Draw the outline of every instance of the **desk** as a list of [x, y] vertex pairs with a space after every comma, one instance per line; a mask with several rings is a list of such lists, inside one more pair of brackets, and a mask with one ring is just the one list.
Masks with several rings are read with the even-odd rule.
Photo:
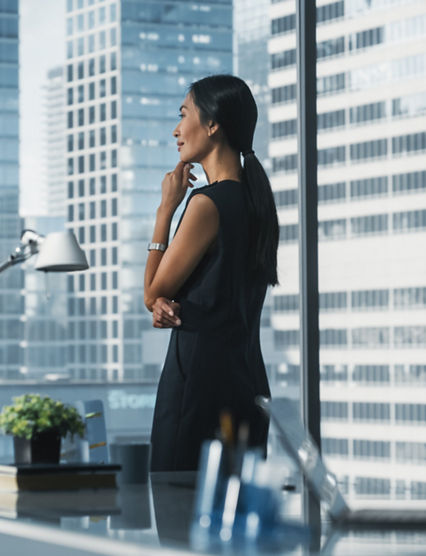
[[[5, 555], [58, 556], [85, 556], [96, 554], [127, 556], [190, 554], [188, 534], [195, 491], [195, 475], [191, 473], [152, 473], [149, 485], [128, 485], [109, 495], [97, 505], [95, 500], [91, 504], [91, 517], [80, 504], [88, 497], [79, 498], [77, 492], [74, 503], [68, 499], [61, 509], [60, 499], [65, 493], [37, 494], [38, 502], [19, 509], [16, 516], [9, 510], [9, 517], [0, 518], [0, 553]], [[322, 555], [347, 555], [424, 554], [426, 545], [426, 531], [358, 531], [342, 532], [334, 531], [328, 522], [324, 519], [320, 542]], [[283, 493], [285, 500], [285, 515], [294, 518], [300, 518], [302, 509], [300, 488], [295, 492]], [[318, 554], [300, 548], [287, 552], [281, 550], [280, 554]], [[93, 492], [90, 496], [94, 499], [102, 494]], [[102, 503], [111, 505], [102, 512]]]

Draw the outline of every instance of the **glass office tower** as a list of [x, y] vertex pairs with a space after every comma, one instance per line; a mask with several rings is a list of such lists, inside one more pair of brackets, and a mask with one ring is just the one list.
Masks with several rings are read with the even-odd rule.
[[155, 211], [160, 199], [160, 187], [164, 174], [175, 166], [178, 160], [175, 141], [171, 134], [177, 122], [178, 110], [190, 82], [208, 74], [232, 71], [232, 0], [223, 0], [214, 2], [109, 0], [96, 3], [92, 0], [67, 0], [67, 61], [66, 65], [67, 101], [67, 225], [74, 230], [89, 259], [90, 271], [68, 277], [69, 348], [68, 353], [68, 372], [74, 379], [111, 381], [134, 380], [158, 380], [168, 334], [151, 330], [151, 317], [143, 305], [143, 278], [147, 243], [151, 237]]
[[[18, 244], [21, 228], [19, 217], [19, 110], [18, 106], [19, 86], [19, 41], [18, 10], [19, 4], [17, 0], [3, 0], [0, 4], [0, 262], [4, 261]], [[23, 298], [21, 294], [23, 275], [18, 267], [10, 268], [0, 275], [0, 380], [19, 378], [21, 355], [20, 341], [22, 337], [22, 323], [19, 316], [23, 313]]]
[[47, 74], [47, 80], [44, 91], [45, 107], [45, 143], [46, 147], [45, 152], [47, 187], [46, 193], [47, 207], [47, 215], [54, 217], [65, 217], [66, 213], [65, 203], [66, 197], [66, 144], [65, 89], [64, 68], [60, 65], [49, 70]]
[[[317, 4], [317, 66], [320, 334], [321, 403], [323, 451], [351, 497], [367, 497], [377, 494], [391, 498], [425, 498], [424, 466], [426, 461], [426, 330], [424, 317], [426, 305], [426, 260], [423, 255], [426, 238], [426, 4], [413, 0], [351, 0], [331, 2], [319, 0]], [[286, 0], [271, 3], [270, 78], [272, 101], [270, 115], [272, 135], [270, 150], [273, 167], [273, 182], [279, 207], [281, 228], [281, 260], [288, 276], [274, 296], [274, 317], [276, 342], [297, 367], [299, 345], [297, 239], [297, 142], [295, 2]], [[283, 381], [292, 380], [288, 367], [283, 364]]]

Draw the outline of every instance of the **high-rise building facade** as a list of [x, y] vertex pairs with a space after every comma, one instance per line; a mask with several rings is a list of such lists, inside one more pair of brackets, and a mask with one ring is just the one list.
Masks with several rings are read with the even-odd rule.
[[[352, 497], [378, 494], [392, 498], [425, 498], [424, 466], [426, 462], [426, 325], [426, 261], [423, 255], [426, 236], [426, 5], [422, 0], [341, 1], [317, 0], [317, 46], [318, 180], [321, 404], [323, 452]], [[285, 356], [281, 370], [283, 384], [297, 383], [299, 368], [297, 157], [297, 141], [295, 0], [280, 0], [271, 2], [270, 76], [271, 100], [270, 116], [271, 134], [272, 181], [279, 210], [281, 233], [281, 286], [274, 291], [275, 342]]]
[[66, 198], [66, 143], [65, 110], [66, 106], [65, 101], [65, 85], [64, 70], [63, 66], [58, 66], [50, 69], [47, 73], [47, 81], [44, 90], [45, 137], [46, 187], [47, 215], [54, 217], [61, 217], [65, 218], [66, 212], [66, 208], [65, 204]]
[[107, 380], [158, 380], [167, 335], [151, 333], [151, 318], [143, 304], [143, 278], [147, 243], [150, 239], [156, 207], [159, 203], [162, 177], [179, 161], [175, 141], [171, 134], [176, 124], [179, 107], [191, 82], [207, 74], [232, 71], [232, 0], [190, 2], [166, 0], [146, 1], [120, 0], [67, 0], [66, 120], [67, 132], [67, 226], [74, 230], [89, 259], [90, 271], [68, 277], [69, 348], [68, 353], [68, 372], [74, 379]]
[[[15, 0], [3, 0], [0, 5], [0, 262], [5, 261], [18, 243], [21, 229], [19, 214], [19, 38], [19, 23], [18, 14], [19, 2]], [[19, 316], [23, 313], [23, 298], [20, 291], [23, 286], [23, 277], [22, 270], [13, 266], [0, 275], [0, 380], [19, 378], [21, 357], [22, 323]]]

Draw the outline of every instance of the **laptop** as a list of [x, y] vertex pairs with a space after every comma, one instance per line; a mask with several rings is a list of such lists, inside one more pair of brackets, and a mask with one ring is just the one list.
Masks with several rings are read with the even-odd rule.
[[259, 397], [256, 401], [270, 416], [278, 431], [280, 441], [286, 452], [294, 461], [306, 479], [314, 495], [325, 507], [333, 522], [343, 527], [362, 526], [373, 528], [426, 528], [426, 501], [424, 509], [414, 509], [409, 507], [387, 508], [373, 508], [352, 510], [347, 503], [339, 489], [335, 475], [327, 468], [322, 459], [317, 446], [311, 436], [305, 429], [301, 419], [298, 402], [285, 397], [269, 400]]

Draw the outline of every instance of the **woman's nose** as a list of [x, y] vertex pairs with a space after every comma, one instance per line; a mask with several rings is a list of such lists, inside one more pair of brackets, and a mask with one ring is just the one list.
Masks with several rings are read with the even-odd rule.
[[173, 135], [176, 139], [179, 135], [178, 128], [178, 125], [174, 130], [173, 133]]

